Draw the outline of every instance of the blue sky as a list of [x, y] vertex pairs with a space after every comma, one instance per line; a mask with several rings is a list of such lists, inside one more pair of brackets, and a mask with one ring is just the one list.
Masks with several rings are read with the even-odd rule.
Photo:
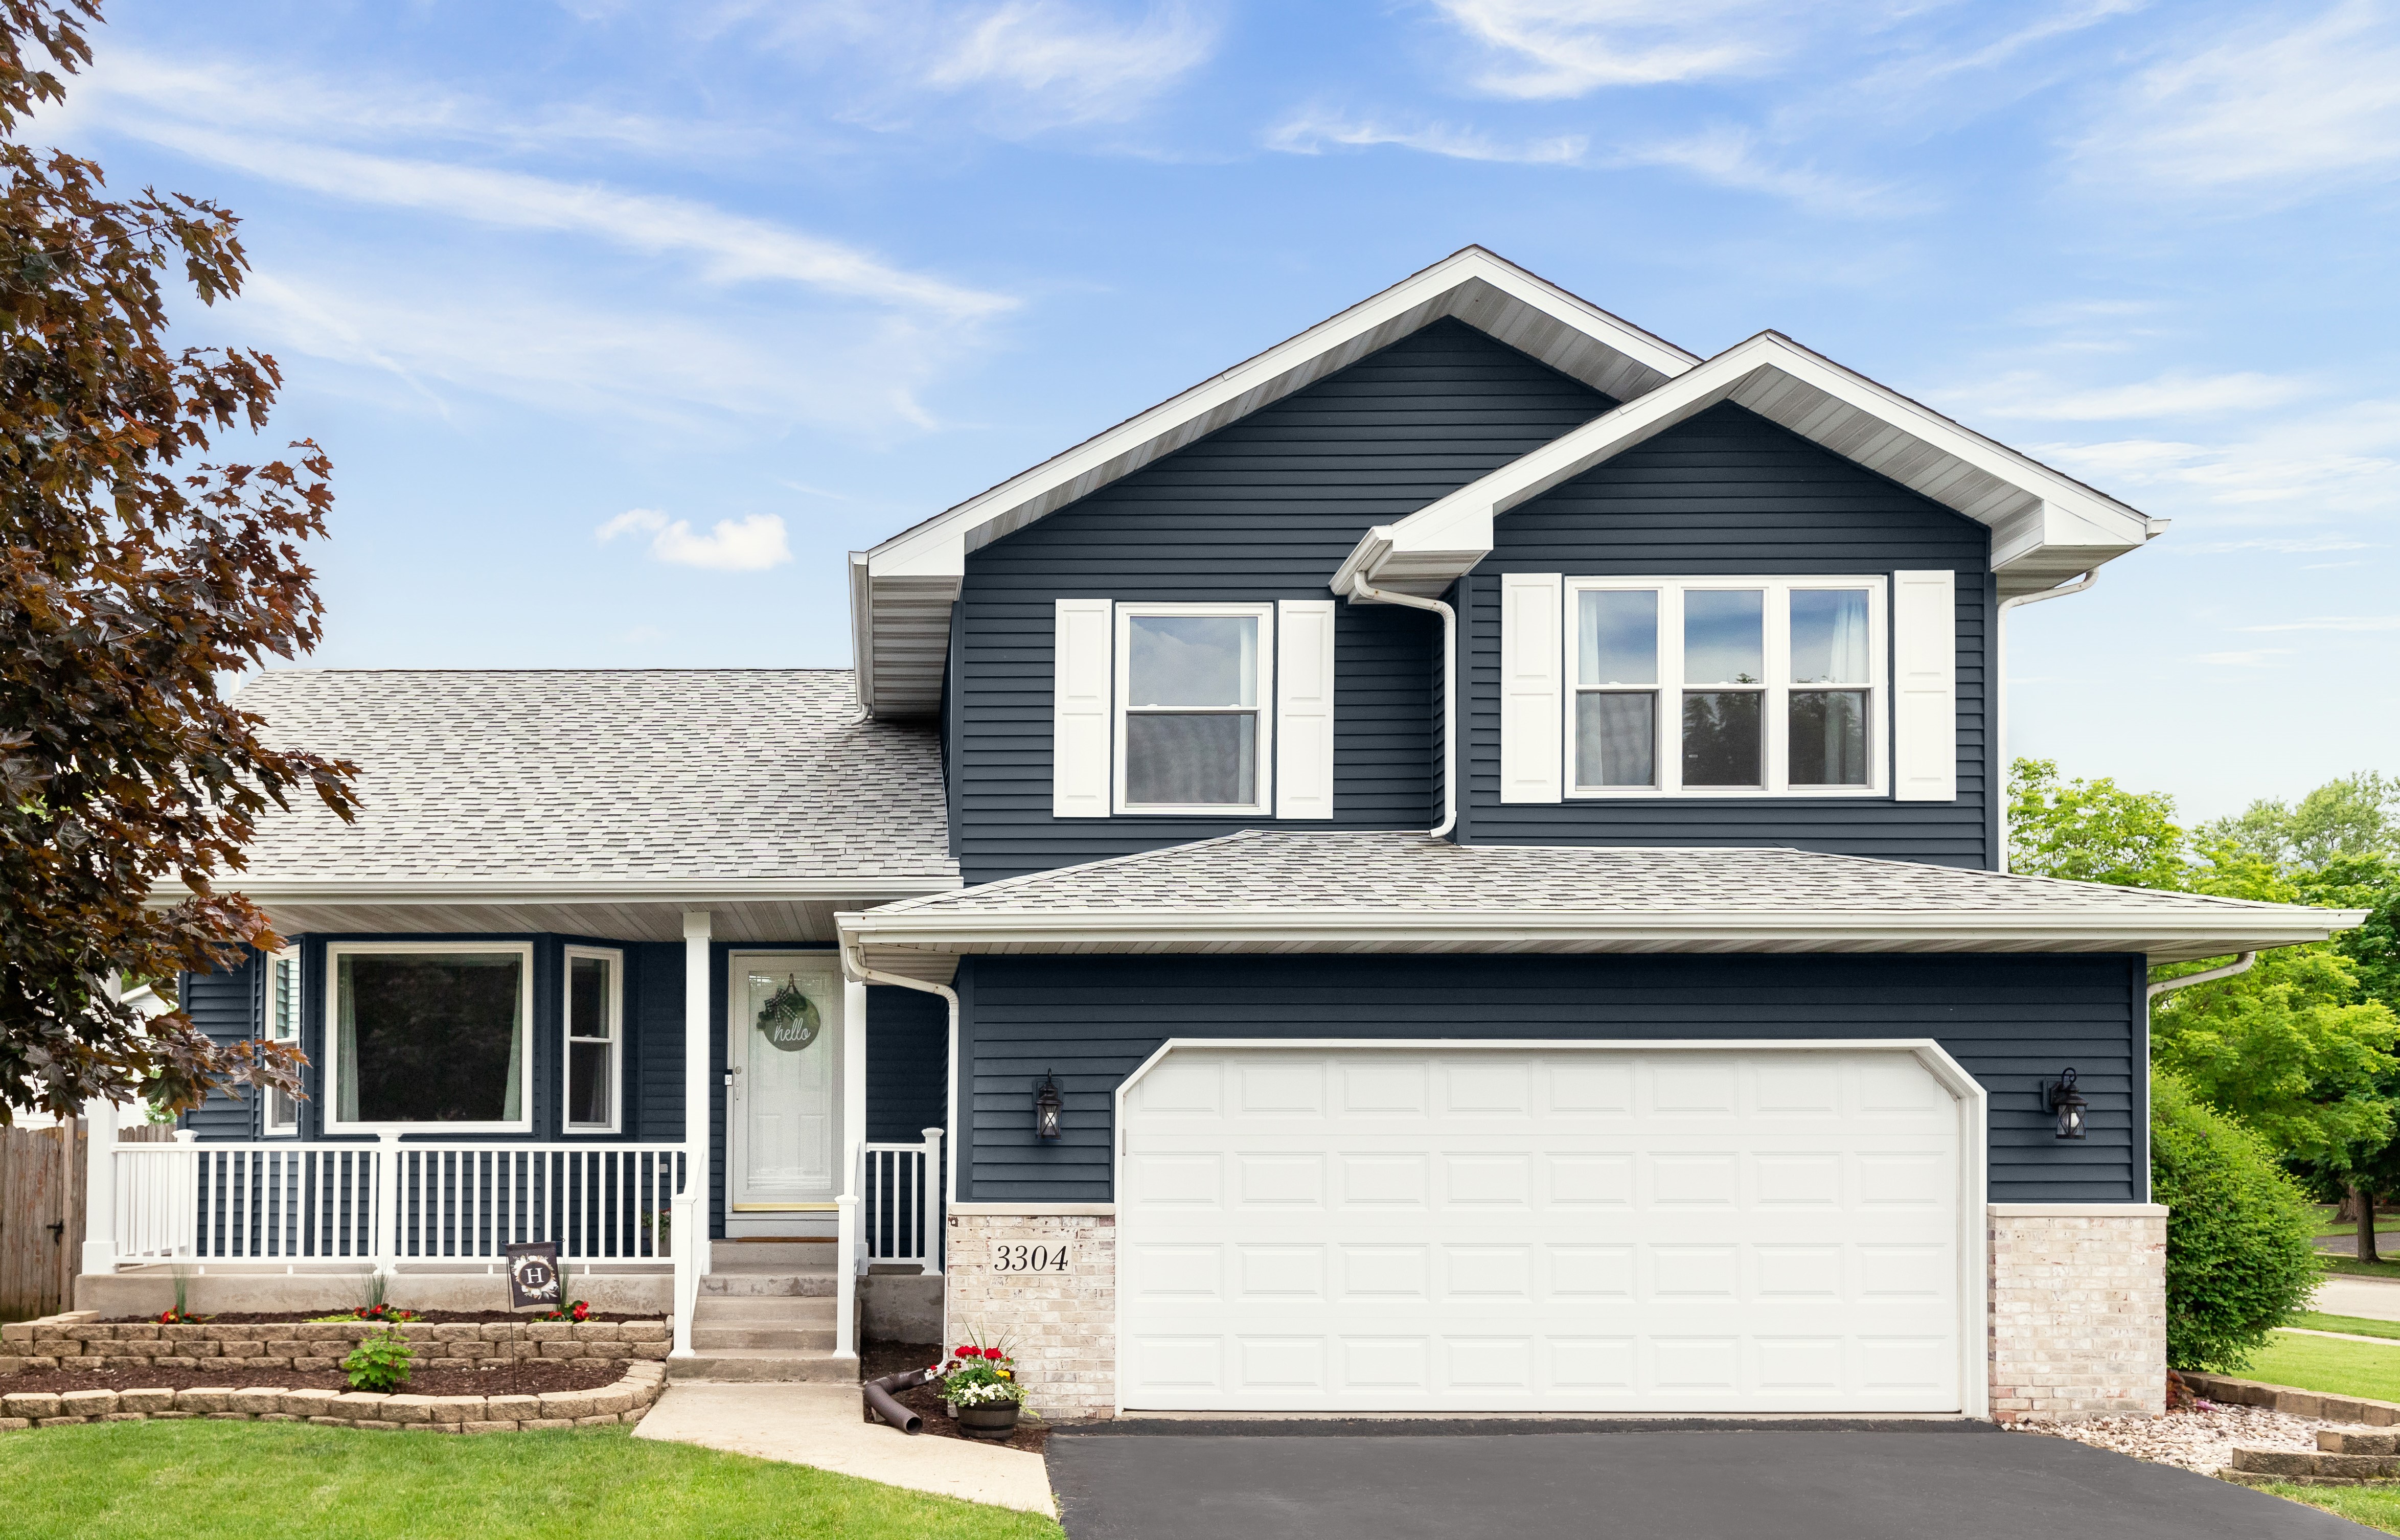
[[277, 434], [315, 436], [337, 461], [334, 538], [319, 552], [331, 665], [839, 665], [849, 661], [841, 558], [1471, 243], [1478, 242], [1702, 355], [1770, 326], [2176, 524], [2082, 596], [2022, 611], [2013, 628], [2012, 748], [2175, 793], [2201, 816], [2365, 767], [2400, 771], [2399, 285], [2400, 4], [1982, 4], [1760, 0], [1426, 0], [1381, 6], [1077, 0], [412, 3], [112, 0], [98, 64], [38, 131], [102, 161], [115, 181], [214, 196], [242, 213], [255, 277], [242, 300], [185, 321], [186, 338], [264, 346], [289, 374]]

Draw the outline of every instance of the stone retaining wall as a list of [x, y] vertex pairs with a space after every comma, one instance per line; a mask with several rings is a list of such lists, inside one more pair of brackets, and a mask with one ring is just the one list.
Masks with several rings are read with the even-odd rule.
[[440, 1397], [307, 1389], [209, 1387], [73, 1391], [61, 1393], [9, 1393], [0, 1386], [0, 1431], [110, 1422], [206, 1419], [225, 1421], [294, 1422], [368, 1430], [479, 1434], [637, 1423], [661, 1392], [662, 1365], [634, 1363], [616, 1384], [593, 1389], [520, 1396]]
[[[298, 1322], [249, 1325], [126, 1323], [102, 1324], [84, 1312], [0, 1327], [0, 1374], [66, 1368], [136, 1369], [148, 1363], [197, 1371], [218, 1360], [241, 1360], [252, 1370], [334, 1370], [356, 1341], [384, 1328], [376, 1322]], [[476, 1370], [525, 1359], [664, 1360], [672, 1344], [666, 1321], [587, 1322], [529, 1321], [449, 1324], [400, 1323], [402, 1331], [418, 1350], [417, 1366], [430, 1370]]]

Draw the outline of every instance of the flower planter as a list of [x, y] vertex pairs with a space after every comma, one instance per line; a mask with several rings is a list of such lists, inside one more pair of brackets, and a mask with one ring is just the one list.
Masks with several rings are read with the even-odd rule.
[[1011, 1436], [1017, 1426], [1020, 1411], [1019, 1406], [1014, 1402], [977, 1406], [960, 1406], [955, 1409], [955, 1418], [961, 1432], [971, 1438], [1002, 1441]]

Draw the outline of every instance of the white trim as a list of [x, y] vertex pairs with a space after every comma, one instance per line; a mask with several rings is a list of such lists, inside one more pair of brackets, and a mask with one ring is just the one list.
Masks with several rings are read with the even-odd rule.
[[[1898, 801], [1954, 801], [1957, 794], [1957, 702], [1956, 574], [1948, 569], [1895, 571], [1892, 602], [1894, 795]], [[2005, 760], [1992, 767], [1996, 779], [2005, 781]], [[2004, 784], [1997, 788], [2003, 805], [2007, 797]]]
[[[1112, 1105], [1111, 1192], [1122, 1191], [1127, 1150], [1125, 1098], [1131, 1088], [1178, 1049], [1254, 1051], [1350, 1051], [1371, 1049], [1446, 1054], [1493, 1051], [1544, 1052], [1635, 1052], [1710, 1051], [1740, 1053], [1890, 1051], [1910, 1053], [1957, 1102], [1960, 1124], [1958, 1275], [1961, 1416], [1978, 1419], [1989, 1417], [1988, 1261], [1989, 1234], [1987, 1228], [1988, 1114], [1985, 1088], [1931, 1038], [1852, 1039], [1526, 1039], [1481, 1040], [1382, 1038], [1169, 1038], [1117, 1085]], [[1117, 1414], [1125, 1413], [1125, 1246], [1116, 1247], [1114, 1397]]]
[[1111, 810], [1113, 661], [1117, 649], [1110, 599], [1061, 599], [1055, 600], [1052, 668], [1052, 817], [1057, 818], [1106, 818]]
[[[1113, 679], [1111, 700], [1111, 810], [1121, 817], [1274, 817], [1275, 719], [1276, 618], [1275, 603], [1187, 603], [1120, 601], [1115, 606], [1112, 629]], [[1133, 618], [1145, 616], [1250, 619], [1258, 623], [1254, 650], [1253, 703], [1246, 707], [1207, 708], [1164, 707], [1164, 714], [1183, 714], [1212, 708], [1224, 715], [1249, 715], [1255, 722], [1253, 751], [1253, 801], [1244, 804], [1135, 804], [1128, 799], [1127, 717], [1139, 709], [1130, 703], [1130, 625]]]
[[[322, 1079], [321, 1135], [437, 1133], [443, 1135], [528, 1133], [533, 1130], [535, 1032], [535, 944], [516, 941], [472, 942], [454, 941], [361, 942], [329, 942], [325, 947], [323, 1031], [325, 1070]], [[339, 966], [342, 957], [355, 955], [495, 954], [514, 953], [522, 959], [518, 1016], [520, 1037], [519, 1094], [522, 1116], [516, 1121], [466, 1122], [345, 1121], [339, 1120]]]
[[[1675, 798], [1880, 798], [1889, 796], [1886, 746], [1889, 740], [1888, 581], [1876, 574], [1822, 576], [1565, 577], [1561, 595], [1561, 783], [1566, 801]], [[1682, 784], [1681, 721], [1683, 694], [1713, 687], [1684, 683], [1684, 597], [1695, 591], [1756, 591], [1762, 594], [1761, 783], [1753, 786], [1686, 786]], [[1657, 682], [1649, 688], [1656, 702], [1655, 783], [1649, 787], [1581, 785], [1577, 779], [1575, 716], [1579, 692], [1579, 593], [1602, 591], [1655, 593], [1657, 596]], [[1793, 692], [1820, 689], [1864, 690], [1869, 696], [1865, 753], [1868, 779], [1863, 784], [1793, 785], [1790, 782], [1789, 702]], [[1790, 677], [1790, 599], [1794, 592], [1867, 590], [1869, 675], [1863, 683], [1796, 684]]]
[[[306, 990], [302, 948], [296, 944], [265, 956], [265, 985], [260, 1035], [264, 1041], [290, 1043], [296, 1051], [304, 1035]], [[301, 1100], [293, 1097], [291, 1122], [278, 1123], [274, 1114], [279, 1093], [269, 1089], [262, 1094], [259, 1111], [261, 1138], [270, 1139], [299, 1138]], [[289, 1018], [293, 1030], [288, 1038], [277, 1038], [275, 1028], [280, 996], [287, 987], [278, 977], [289, 964]]]
[[1335, 813], [1336, 690], [1336, 640], [1338, 606], [1334, 600], [1278, 601], [1273, 690], [1276, 739], [1274, 804], [1277, 820], [1331, 819]]
[[952, 1215], [995, 1217], [1018, 1216], [1113, 1216], [1117, 1206], [1111, 1202], [1091, 1203], [995, 1202], [950, 1203], [948, 1209]]
[[[829, 902], [848, 899], [897, 900], [957, 891], [965, 885], [956, 875], [750, 879], [302, 879], [243, 876], [224, 887], [258, 902], [294, 903], [373, 902], [389, 905], [443, 905], [461, 902], [614, 905], [643, 900], [687, 902], [696, 905], [774, 902]], [[157, 890], [144, 903], [159, 908], [181, 901], [173, 891]]]
[[1989, 1215], [1998, 1218], [2024, 1217], [2164, 1218], [2171, 1212], [2165, 1206], [2145, 1203], [1991, 1203], [1986, 1206]]
[[1401, 519], [1369, 530], [1341, 565], [1335, 583], [1355, 573], [1380, 586], [1437, 593], [1492, 552], [1493, 519], [1715, 405], [1733, 401], [1993, 529], [1993, 568], [2001, 572], [2004, 594], [2016, 587], [2048, 588], [2066, 572], [2084, 570], [2140, 546], [2166, 526], [2134, 509], [1998, 443], [1770, 331], [1745, 341]]
[[[560, 1082], [562, 1094], [559, 1125], [563, 1135], [615, 1134], [621, 1130], [623, 1100], [622, 1065], [624, 1038], [622, 1007], [625, 978], [624, 954], [621, 949], [570, 944], [563, 947], [560, 980]], [[607, 1019], [609, 1118], [605, 1124], [578, 1124], [570, 1121], [573, 1105], [573, 1045], [594, 1040], [575, 1038], [572, 1033], [573, 962], [579, 959], [605, 961], [609, 971], [606, 1008]]]

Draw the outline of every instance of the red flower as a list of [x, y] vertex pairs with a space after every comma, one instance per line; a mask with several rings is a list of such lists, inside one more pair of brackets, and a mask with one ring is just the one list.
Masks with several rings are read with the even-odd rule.
[[961, 1345], [953, 1349], [953, 1356], [961, 1358], [979, 1356], [979, 1350], [971, 1346]]

